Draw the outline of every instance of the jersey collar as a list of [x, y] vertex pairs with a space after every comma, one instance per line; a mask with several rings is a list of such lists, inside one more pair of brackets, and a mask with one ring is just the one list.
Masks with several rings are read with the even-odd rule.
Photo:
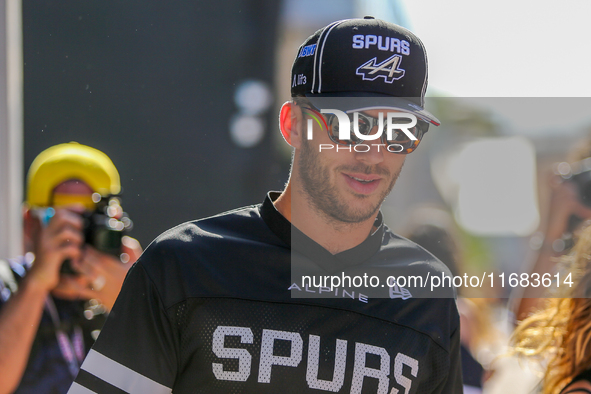
[[334, 255], [306, 235], [290, 223], [275, 207], [273, 203], [279, 196], [281, 192], [269, 192], [260, 208], [260, 213], [263, 220], [272, 231], [278, 237], [294, 251], [297, 251], [320, 265], [329, 272], [342, 270], [344, 266], [353, 266], [358, 265], [369, 259], [378, 252], [381, 247], [385, 228], [381, 211], [377, 216], [375, 224], [376, 230], [371, 234], [360, 244], [352, 248]]

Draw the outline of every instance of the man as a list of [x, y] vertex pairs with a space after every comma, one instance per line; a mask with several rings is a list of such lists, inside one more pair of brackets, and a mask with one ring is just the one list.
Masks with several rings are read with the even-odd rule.
[[[103, 152], [74, 142], [51, 147], [40, 154], [31, 165], [28, 175], [24, 219], [25, 241], [29, 253], [22, 257], [0, 262], [0, 372], [0, 393], [65, 393], [72, 382], [84, 357], [94, 341], [103, 321], [100, 315], [112, 307], [131, 264], [124, 264], [119, 258], [96, 249], [113, 245], [126, 262], [133, 261], [142, 253], [137, 241], [102, 227], [102, 235], [112, 235], [113, 243], [93, 242], [96, 248], [84, 242], [92, 242], [84, 236], [91, 229], [101, 231], [99, 227], [83, 223], [93, 218], [83, 213], [95, 211], [98, 201], [121, 192], [119, 174], [110, 159]], [[123, 223], [117, 199], [110, 199], [111, 212], [103, 216], [114, 220], [115, 227]], [[95, 301], [85, 312], [83, 300], [101, 300], [102, 305]]]
[[[459, 355], [459, 321], [454, 298], [425, 299], [396, 283], [372, 289], [351, 284], [331, 289], [302, 284], [305, 275], [328, 274], [359, 277], [369, 272], [372, 277], [416, 273], [435, 275], [450, 273], [436, 258], [416, 245], [391, 233], [384, 225], [378, 209], [396, 181], [406, 156], [388, 151], [408, 153], [415, 149], [428, 121], [437, 124], [437, 120], [421, 107], [426, 86], [426, 57], [422, 44], [412, 33], [396, 25], [369, 18], [335, 22], [311, 35], [299, 50], [292, 71], [292, 101], [282, 106], [279, 123], [283, 136], [294, 149], [291, 176], [283, 193], [271, 192], [261, 205], [251, 206], [176, 227], [158, 238], [130, 270], [121, 294], [100, 337], [85, 361], [69, 393], [231, 393], [298, 393], [323, 391], [349, 393], [460, 393], [462, 389]], [[349, 125], [357, 138], [376, 135], [381, 111], [410, 120], [368, 150], [341, 136], [338, 129]], [[322, 111], [330, 107], [334, 117]], [[343, 111], [355, 111], [348, 117]]]

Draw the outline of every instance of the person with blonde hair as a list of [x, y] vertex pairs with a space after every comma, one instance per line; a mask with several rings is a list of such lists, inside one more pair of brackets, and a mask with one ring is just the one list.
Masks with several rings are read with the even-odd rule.
[[582, 232], [571, 253], [561, 258], [561, 273], [566, 277], [570, 272], [572, 280], [572, 287], [561, 285], [551, 295], [556, 298], [548, 298], [542, 307], [520, 323], [514, 333], [512, 340], [513, 350], [517, 355], [538, 361], [545, 368], [542, 382], [544, 394], [591, 394], [591, 255], [591, 226], [587, 226]]

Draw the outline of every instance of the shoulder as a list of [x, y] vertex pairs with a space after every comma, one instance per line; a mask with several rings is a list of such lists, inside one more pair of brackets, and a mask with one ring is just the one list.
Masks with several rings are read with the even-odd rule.
[[560, 394], [591, 394], [591, 369], [586, 369], [574, 377], [567, 387], [562, 390]]
[[[448, 299], [448, 302], [455, 304], [456, 292], [452, 281], [453, 277], [449, 268], [432, 254], [417, 244], [386, 229], [380, 250], [372, 259], [371, 265], [386, 268], [397, 278], [397, 282], [400, 286], [408, 288], [411, 292], [414, 298], [433, 298]], [[403, 280], [398, 283], [398, 279]]]
[[262, 220], [257, 206], [249, 206], [206, 218], [181, 224], [163, 233], [149, 245], [132, 269], [139, 268], [147, 278], [142, 279], [139, 275], [138, 280], [148, 279], [162, 295], [164, 304], [168, 306], [184, 298], [226, 293], [226, 289], [232, 287], [230, 281], [239, 282], [238, 274], [246, 269], [244, 261], [252, 256], [259, 256], [267, 251], [284, 247]]
[[191, 249], [195, 246], [200, 246], [207, 245], [207, 241], [212, 241], [231, 237], [240, 238], [247, 238], [250, 236], [256, 236], [257, 228], [260, 230], [264, 224], [260, 218], [258, 206], [254, 205], [237, 209], [206, 218], [183, 223], [172, 228], [166, 231], [159, 236], [150, 244], [146, 250], [145, 255], [152, 255], [167, 252], [182, 251], [187, 248]]
[[561, 394], [587, 394], [591, 393], [591, 384], [589, 381], [585, 380], [580, 380], [569, 385], [564, 389], [561, 392]]
[[380, 252], [383, 256], [396, 256], [396, 260], [397, 264], [403, 267], [408, 266], [415, 270], [419, 270], [425, 273], [430, 272], [439, 274], [452, 275], [448, 267], [432, 254], [421, 246], [410, 240], [394, 233], [387, 229], [384, 234], [383, 245]]

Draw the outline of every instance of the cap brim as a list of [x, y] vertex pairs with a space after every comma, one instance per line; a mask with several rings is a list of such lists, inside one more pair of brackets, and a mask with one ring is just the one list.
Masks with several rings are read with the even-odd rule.
[[306, 99], [310, 101], [316, 108], [323, 109], [331, 108], [340, 110], [345, 112], [362, 111], [374, 109], [390, 109], [414, 114], [424, 120], [438, 127], [441, 123], [437, 118], [420, 106], [408, 99], [404, 98], [380, 95], [370, 95], [357, 93], [322, 94], [306, 95]]

